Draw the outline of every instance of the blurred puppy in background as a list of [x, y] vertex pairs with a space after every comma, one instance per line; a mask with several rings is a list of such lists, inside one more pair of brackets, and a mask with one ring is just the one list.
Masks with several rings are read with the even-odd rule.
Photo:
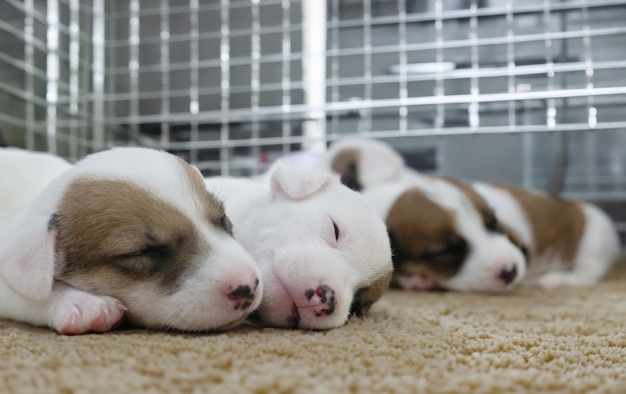
[[[588, 285], [596, 283], [608, 270], [620, 252], [619, 241], [611, 219], [598, 208], [590, 204], [568, 202], [511, 186], [497, 187], [482, 183], [470, 185], [461, 181], [438, 177], [421, 175], [405, 166], [401, 156], [388, 145], [378, 140], [345, 140], [334, 144], [318, 165], [329, 171], [339, 172], [343, 180], [375, 204], [386, 221], [394, 249], [395, 283], [404, 288], [423, 288], [442, 287], [457, 290], [487, 290], [508, 289], [525, 278], [524, 282], [548, 288], [564, 285]], [[526, 259], [511, 251], [510, 246], [491, 247], [479, 239], [503, 239], [504, 234]], [[472, 281], [458, 280], [455, 275], [466, 275]], [[387, 169], [376, 168], [372, 173], [369, 168], [387, 165]], [[478, 267], [478, 271], [473, 271], [469, 266]], [[481, 263], [466, 264], [473, 261]]]

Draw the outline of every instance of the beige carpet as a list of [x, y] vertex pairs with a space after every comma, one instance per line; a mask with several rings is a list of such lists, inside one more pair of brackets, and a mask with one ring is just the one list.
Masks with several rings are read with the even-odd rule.
[[201, 392], [320, 392], [509, 393], [513, 392], [556, 393], [626, 392], [626, 264], [622, 264], [599, 286], [589, 289], [562, 289], [549, 292], [524, 290], [500, 296], [450, 293], [388, 293], [372, 310], [368, 318], [352, 321], [343, 328], [325, 332], [311, 332], [253, 328], [247, 327], [218, 335], [195, 335], [162, 333], [139, 330], [125, 330], [104, 334], [69, 337], [11, 322], [0, 322], [0, 392], [28, 393]]

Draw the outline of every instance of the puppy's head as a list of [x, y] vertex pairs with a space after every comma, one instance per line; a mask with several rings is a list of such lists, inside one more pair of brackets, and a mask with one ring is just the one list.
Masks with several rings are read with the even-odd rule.
[[[262, 288], [257, 268], [252, 259], [232, 237], [232, 227], [221, 202], [206, 190], [200, 173], [182, 160], [164, 152], [139, 148], [118, 148], [88, 156], [73, 168], [51, 183], [38, 200], [38, 206], [32, 206], [21, 217], [22, 235], [35, 237], [24, 245], [32, 250], [18, 250], [12, 264], [4, 264], [3, 277], [16, 290], [31, 298], [44, 298], [54, 279], [88, 292], [118, 298], [128, 309], [126, 317], [133, 324], [155, 328], [190, 330], [210, 330], [234, 325], [242, 321], [260, 302]], [[25, 281], [27, 275], [38, 280]]]
[[526, 261], [522, 249], [514, 244], [507, 236], [492, 211], [481, 197], [464, 183], [448, 179], [427, 177], [416, 175], [409, 182], [381, 185], [366, 191], [366, 197], [380, 201], [388, 198], [389, 204], [386, 215], [386, 220], [394, 253], [394, 286], [410, 289], [425, 289], [442, 288], [461, 291], [501, 291], [509, 289], [521, 280], [525, 273]]
[[365, 188], [373, 185], [397, 179], [402, 173], [404, 166], [404, 159], [388, 145], [380, 141], [368, 139], [347, 139], [333, 143], [321, 163], [322, 170], [329, 170], [340, 175], [341, 182], [352, 190], [360, 191]]
[[343, 325], [350, 315], [362, 315], [382, 295], [389, 285], [392, 268], [390, 246], [384, 223], [369, 204], [357, 193], [340, 184], [336, 177], [322, 172], [299, 169], [279, 163], [270, 171], [270, 200], [250, 215], [245, 226], [238, 226], [237, 236], [257, 260], [265, 285], [264, 297], [258, 311], [261, 320], [272, 326], [317, 329], [327, 329]]

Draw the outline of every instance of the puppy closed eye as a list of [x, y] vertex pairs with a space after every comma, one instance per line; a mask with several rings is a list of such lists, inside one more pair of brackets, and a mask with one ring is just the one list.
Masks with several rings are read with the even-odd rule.
[[499, 223], [495, 215], [496, 214], [491, 213], [493, 214], [488, 215], [485, 220], [485, 226], [488, 231], [495, 233], [504, 233], [503, 229]]
[[334, 241], [331, 243], [336, 246], [341, 234], [340, 235], [340, 231], [339, 227], [334, 220], [331, 219], [332, 226], [333, 226], [332, 234]]
[[142, 248], [126, 253], [117, 256], [115, 263], [121, 270], [128, 273], [141, 274], [148, 274], [158, 270], [161, 262], [167, 259], [168, 252], [167, 247], [161, 246], [153, 246], [149, 245]]
[[220, 221], [220, 227], [225, 230], [228, 234], [232, 236], [233, 234], [233, 225], [231, 221], [228, 216], [225, 213], [221, 216]]

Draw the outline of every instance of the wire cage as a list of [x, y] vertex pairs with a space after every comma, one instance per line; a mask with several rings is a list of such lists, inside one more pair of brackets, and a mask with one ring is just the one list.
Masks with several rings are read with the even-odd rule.
[[605, 204], [620, 223], [626, 219], [622, 206], [626, 196], [626, 110], [626, 51], [626, 2], [613, 0], [281, 0], [4, 0], [0, 1], [0, 126], [5, 144], [47, 151], [72, 159], [115, 145], [134, 144], [168, 150], [185, 157], [205, 174], [249, 175], [261, 172], [276, 158], [298, 149], [321, 150], [332, 140], [360, 136], [384, 139], [398, 149], [412, 166], [463, 178], [511, 182]]

